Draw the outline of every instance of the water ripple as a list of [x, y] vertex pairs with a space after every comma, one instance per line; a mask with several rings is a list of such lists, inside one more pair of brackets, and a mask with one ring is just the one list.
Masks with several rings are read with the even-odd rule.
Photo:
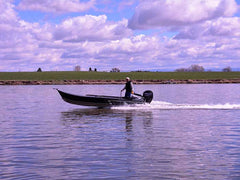
[[[240, 113], [234, 96], [228, 96], [227, 103], [224, 103], [224, 93], [219, 98], [213, 105], [205, 102], [193, 103], [185, 102], [181, 104], [177, 102], [169, 103], [156, 99], [150, 106], [124, 107], [109, 109], [81, 108], [65, 104], [50, 86], [25, 86], [0, 88], [1, 107], [0, 114], [1, 129], [0, 134], [0, 179], [8, 180], [17, 179], [124, 179], [233, 179], [240, 179]], [[88, 90], [90, 86], [66, 86], [79, 91]], [[201, 86], [203, 94], [211, 91], [203, 89], [209, 86]], [[232, 91], [239, 92], [239, 87], [231, 86]], [[175, 88], [176, 93], [180, 87], [169, 86], [168, 88]], [[96, 86], [104, 91], [107, 86]], [[218, 86], [223, 93], [225, 86]], [[114, 90], [118, 93], [118, 87], [112, 86]], [[191, 98], [197, 95], [189, 92]], [[156, 91], [161, 88], [152, 86]], [[172, 97], [170, 91], [168, 96]], [[190, 91], [189, 86], [186, 87]]]

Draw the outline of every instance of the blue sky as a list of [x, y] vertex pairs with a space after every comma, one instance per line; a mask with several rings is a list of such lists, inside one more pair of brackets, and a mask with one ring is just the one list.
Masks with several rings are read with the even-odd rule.
[[120, 1], [108, 0], [14, 0], [0, 0], [0, 49], [0, 71], [35, 71], [40, 67], [45, 71], [72, 71], [77, 64], [84, 70], [88, 70], [89, 67], [96, 68], [100, 71], [109, 71], [113, 68], [118, 68], [122, 71], [147, 70], [173, 71], [179, 68], [186, 68], [194, 64], [198, 64], [209, 70], [222, 69], [229, 66], [235, 69], [240, 69], [240, 0], [124, 0]]

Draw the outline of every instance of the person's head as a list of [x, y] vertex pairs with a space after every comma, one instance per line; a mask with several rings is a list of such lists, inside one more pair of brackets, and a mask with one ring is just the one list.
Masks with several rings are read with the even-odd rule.
[[126, 80], [127, 82], [131, 80], [130, 79], [129, 77], [126, 77]]

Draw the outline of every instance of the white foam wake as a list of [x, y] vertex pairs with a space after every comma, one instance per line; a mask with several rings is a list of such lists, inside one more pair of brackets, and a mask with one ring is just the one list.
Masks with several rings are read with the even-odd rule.
[[202, 109], [220, 109], [224, 110], [233, 109], [239, 109], [240, 111], [240, 104], [232, 104], [228, 103], [224, 104], [175, 104], [167, 102], [159, 101], [152, 101], [152, 103], [150, 104], [129, 105], [128, 105], [116, 107], [112, 107], [112, 109], [131, 110], [139, 110], [164, 109]]

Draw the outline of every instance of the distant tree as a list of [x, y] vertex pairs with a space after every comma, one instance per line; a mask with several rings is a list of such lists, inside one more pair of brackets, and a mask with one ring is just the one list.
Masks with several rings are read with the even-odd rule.
[[203, 67], [204, 66], [202, 66], [195, 64], [193, 65], [192, 65], [188, 68], [189, 70], [189, 72], [204, 72], [205, 71]]
[[42, 72], [42, 69], [40, 68], [38, 68], [37, 72]]
[[97, 72], [97, 69], [95, 67], [94, 71]]
[[74, 71], [80, 71], [81, 69], [82, 68], [78, 65], [74, 67]]
[[92, 71], [92, 68], [90, 66], [89, 71]]
[[232, 70], [230, 66], [226, 67], [221, 70], [224, 72], [231, 72]]
[[188, 68], [181, 68], [174, 70], [177, 72], [204, 72], [205, 71], [203, 67], [199, 65], [193, 64], [195, 65], [192, 65]]
[[109, 72], [120, 72], [120, 69], [118, 68], [111, 68], [113, 69]]

